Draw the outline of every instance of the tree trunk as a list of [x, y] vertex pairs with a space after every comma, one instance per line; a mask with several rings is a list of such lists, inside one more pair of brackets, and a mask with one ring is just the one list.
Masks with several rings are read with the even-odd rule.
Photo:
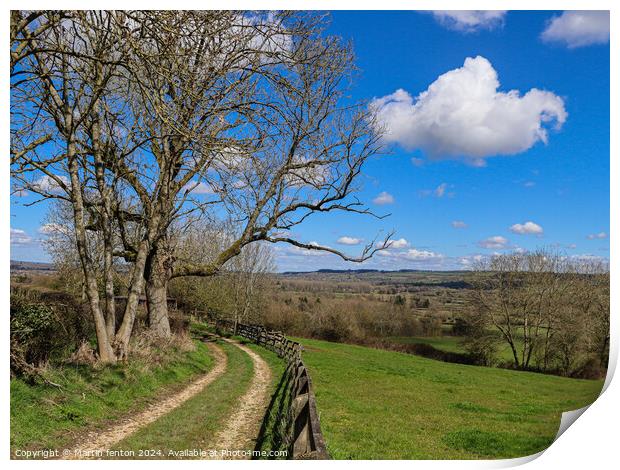
[[[67, 149], [68, 163], [71, 185], [71, 200], [73, 208], [76, 242], [76, 247], [78, 251], [84, 276], [86, 293], [95, 325], [98, 347], [99, 359], [105, 363], [114, 363], [116, 359], [107, 333], [105, 319], [101, 309], [98, 287], [96, 277], [92, 267], [92, 261], [88, 251], [86, 236], [86, 229], [84, 221], [84, 204], [78, 164], [76, 157], [74, 134], [71, 132], [67, 139]], [[65, 121], [69, 129], [72, 125], [72, 116], [70, 110], [65, 110]]]
[[89, 304], [93, 314], [97, 339], [99, 359], [105, 363], [112, 363], [116, 362], [116, 357], [113, 350], [108, 333], [105, 320], [99, 304], [98, 286], [97, 286], [96, 282], [89, 282], [89, 285], [87, 289], [87, 295], [89, 299]]
[[147, 305], [149, 330], [159, 337], [168, 338], [171, 336], [171, 331], [169, 321], [167, 298], [167, 291], [168, 283], [171, 273], [167, 265], [166, 252], [158, 243], [148, 257], [145, 270], [145, 276], [146, 280], [145, 287]]
[[107, 335], [112, 342], [114, 339], [116, 328], [116, 313], [115, 298], [113, 278], [112, 256], [110, 248], [110, 253], [106, 252], [105, 271], [105, 283], [106, 305], [106, 316], [105, 316]]
[[145, 285], [147, 304], [149, 329], [159, 337], [166, 338], [171, 337], [171, 331], [169, 321], [167, 303], [167, 285], [168, 281], [166, 276], [151, 275], [147, 280]]
[[128, 295], [123, 320], [117, 332], [115, 339], [115, 348], [118, 359], [126, 359], [128, 354], [129, 343], [134, 324], [140, 297], [144, 286], [144, 272], [149, 242], [147, 238], [141, 241], [131, 275], [129, 285], [131, 286]]

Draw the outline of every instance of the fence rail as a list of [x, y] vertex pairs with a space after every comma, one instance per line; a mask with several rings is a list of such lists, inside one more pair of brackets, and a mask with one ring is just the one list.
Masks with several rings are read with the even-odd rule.
[[[281, 332], [271, 331], [260, 325], [249, 325], [238, 323], [236, 329], [236, 334], [270, 350], [286, 360], [287, 366], [280, 383], [285, 389], [280, 404], [287, 403], [287, 410], [278, 410], [277, 417], [283, 440], [288, 450], [288, 455], [294, 459], [330, 459], [321, 430], [315, 397], [310, 376], [302, 358], [303, 346], [299, 343], [288, 339]], [[234, 322], [226, 320], [217, 320], [215, 325], [217, 330], [233, 333], [235, 329]]]

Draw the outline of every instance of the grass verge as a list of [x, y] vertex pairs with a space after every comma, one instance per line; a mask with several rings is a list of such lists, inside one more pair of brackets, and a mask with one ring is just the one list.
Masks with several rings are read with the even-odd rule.
[[338, 459], [467, 459], [520, 457], [541, 451], [551, 443], [558, 429], [562, 412], [582, 407], [594, 401], [600, 392], [603, 382], [572, 379], [533, 373], [446, 363], [402, 353], [308, 339], [300, 339], [305, 348], [304, 359], [312, 377], [323, 431], [332, 457]]

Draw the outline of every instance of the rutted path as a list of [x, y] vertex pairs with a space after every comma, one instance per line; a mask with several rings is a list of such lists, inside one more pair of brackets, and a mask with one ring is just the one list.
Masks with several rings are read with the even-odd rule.
[[219, 377], [227, 368], [227, 356], [221, 348], [213, 343], [208, 343], [214, 355], [214, 367], [204, 375], [190, 384], [179, 392], [172, 396], [154, 404], [147, 409], [136, 415], [124, 419], [102, 432], [89, 432], [78, 445], [64, 452], [63, 459], [81, 459], [95, 451], [105, 451], [141, 428], [155, 421], [179, 406], [200, 392]]
[[238, 450], [245, 451], [254, 449], [255, 443], [269, 399], [269, 389], [271, 381], [271, 370], [267, 363], [254, 351], [236, 341], [226, 339], [224, 340], [238, 347], [252, 358], [254, 369], [254, 375], [246, 393], [239, 399], [237, 408], [230, 416], [222, 428], [216, 435], [208, 447], [218, 451], [218, 456], [211, 459], [246, 459], [250, 456], [236, 455], [221, 455], [220, 451], [224, 450], [233, 452]]

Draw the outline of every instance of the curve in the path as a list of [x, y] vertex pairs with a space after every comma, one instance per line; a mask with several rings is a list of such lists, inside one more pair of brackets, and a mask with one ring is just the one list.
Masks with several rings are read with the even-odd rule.
[[212, 459], [248, 459], [248, 455], [237, 451], [252, 451], [254, 447], [269, 399], [269, 391], [271, 380], [271, 370], [267, 363], [255, 352], [236, 341], [225, 340], [241, 349], [250, 356], [253, 362], [254, 373], [253, 378], [246, 393], [240, 398], [236, 409], [230, 416], [222, 428], [216, 435], [209, 448], [217, 451], [217, 456], [213, 455]]
[[215, 366], [206, 374], [193, 382], [178, 393], [155, 404], [137, 415], [126, 418], [103, 432], [91, 432], [77, 445], [65, 452], [64, 459], [81, 459], [95, 451], [104, 451], [110, 448], [139, 429], [151, 423], [181, 405], [186, 401], [194, 396], [215, 380], [227, 369], [227, 356], [221, 348], [213, 343], [208, 343], [213, 353]]

